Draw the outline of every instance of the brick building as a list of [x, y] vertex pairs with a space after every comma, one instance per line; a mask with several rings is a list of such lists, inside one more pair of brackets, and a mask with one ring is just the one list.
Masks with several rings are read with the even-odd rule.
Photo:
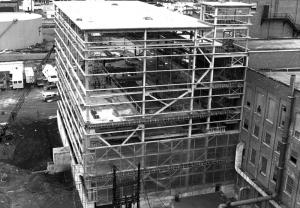
[[[300, 134], [300, 72], [282, 71], [263, 71], [259, 72], [252, 70], [248, 70], [246, 82], [246, 90], [240, 140], [244, 143], [244, 149], [242, 161], [242, 170], [257, 184], [267, 193], [272, 194], [276, 193], [275, 201], [279, 202], [281, 207], [300, 208], [299, 162]], [[239, 176], [238, 181], [239, 195], [241, 199], [245, 199], [257, 197], [258, 193], [253, 189]], [[259, 207], [270, 207], [267, 202], [253, 205]], [[296, 75], [293, 80], [292, 74]]]

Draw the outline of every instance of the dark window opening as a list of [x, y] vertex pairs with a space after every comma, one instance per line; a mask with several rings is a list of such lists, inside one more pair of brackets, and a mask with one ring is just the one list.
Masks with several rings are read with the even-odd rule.
[[256, 112], [260, 114], [261, 114], [261, 107], [262, 106], [258, 105], [257, 110]]
[[265, 136], [264, 141], [265, 144], [270, 145], [271, 141], [271, 135], [270, 134], [266, 132]]
[[259, 126], [257, 125], [255, 125], [253, 135], [254, 133], [254, 136], [258, 138], [259, 136]]
[[290, 160], [292, 163], [296, 165], [297, 163], [298, 153], [296, 151], [292, 150], [290, 156]]
[[247, 130], [248, 130], [249, 126], [249, 123], [248, 118], [247, 120], [245, 117], [244, 122], [243, 128]]
[[256, 99], [256, 109], [255, 109], [257, 114], [261, 114], [262, 112], [262, 110], [266, 101], [265, 102], [265, 98], [264, 94], [258, 93], [257, 92]]
[[287, 111], [286, 106], [282, 105], [281, 110], [280, 121], [279, 125], [280, 127], [284, 127], [285, 123], [286, 111], [286, 109]]
[[277, 182], [278, 174], [278, 168], [276, 165], [274, 168], [273, 176], [272, 180], [276, 183]]
[[247, 107], [251, 107], [251, 105], [250, 101], [247, 101], [246, 104]]
[[279, 141], [278, 141], [276, 150], [279, 154], [281, 151], [281, 147], [282, 143]]
[[256, 150], [254, 149], [252, 149], [251, 153], [250, 162], [255, 165], [256, 159]]
[[261, 165], [260, 172], [262, 175], [266, 175], [267, 165], [267, 159], [263, 157], [261, 159]]
[[294, 135], [297, 139], [300, 139], [300, 132], [295, 130]]

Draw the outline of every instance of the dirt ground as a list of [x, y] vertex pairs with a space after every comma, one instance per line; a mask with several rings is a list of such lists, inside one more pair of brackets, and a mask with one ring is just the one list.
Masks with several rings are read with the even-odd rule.
[[[0, 208], [76, 208], [80, 208], [81, 204], [78, 195], [73, 186], [72, 178], [70, 173], [51, 175], [43, 173], [33, 173], [34, 171], [45, 170], [48, 162], [52, 161], [52, 148], [62, 146], [57, 127], [56, 116], [57, 102], [47, 103], [42, 100], [42, 89], [38, 88], [34, 88], [26, 98], [14, 122], [10, 127], [8, 131], [12, 133], [13, 137], [0, 143]], [[5, 122], [14, 106], [18, 98], [21, 94], [22, 90], [0, 91], [0, 123]]]

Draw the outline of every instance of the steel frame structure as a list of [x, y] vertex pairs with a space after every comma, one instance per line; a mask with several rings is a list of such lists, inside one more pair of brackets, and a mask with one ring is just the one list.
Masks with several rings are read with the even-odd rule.
[[[152, 199], [182, 193], [193, 193], [204, 187], [233, 182], [234, 173], [233, 160], [235, 146], [238, 140], [244, 90], [245, 73], [248, 62], [247, 41], [249, 37], [250, 13], [251, 6], [222, 7], [204, 3], [200, 5], [201, 11], [200, 20], [210, 25], [202, 28], [140, 28], [124, 30], [106, 30], [99, 28], [95, 30], [83, 30], [69, 18], [59, 6], [55, 6], [56, 40], [56, 62], [59, 78], [58, 89], [62, 99], [58, 103], [59, 125], [62, 125], [68, 139], [65, 145], [70, 145], [73, 161], [73, 173], [84, 207], [93, 207], [97, 205], [112, 204], [112, 167], [116, 166], [121, 177], [127, 178], [137, 169], [137, 165], [141, 164], [142, 189], [141, 194]], [[123, 190], [122, 195], [130, 194]]]

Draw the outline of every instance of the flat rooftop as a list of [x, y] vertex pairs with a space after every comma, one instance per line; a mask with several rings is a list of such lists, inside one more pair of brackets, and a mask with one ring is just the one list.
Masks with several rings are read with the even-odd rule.
[[251, 40], [248, 42], [248, 46], [250, 51], [263, 50], [281, 50], [296, 49], [300, 49], [300, 39], [280, 39], [276, 40]]
[[264, 75], [280, 82], [284, 83], [284, 84], [289, 86], [290, 84], [290, 76], [294, 74], [295, 76], [296, 74], [295, 84], [295, 88], [298, 90], [300, 90], [300, 70], [298, 71], [269, 71], [263, 72], [265, 71], [260, 71], [260, 73], [264, 74]]
[[63, 12], [82, 30], [108, 30], [153, 29], [184, 29], [209, 28], [211, 27], [198, 19], [170, 11], [163, 7], [159, 7], [138, 1], [59, 1], [54, 4]]
[[209, 2], [202, 2], [199, 4], [215, 7], [234, 7], [238, 8], [243, 7], [252, 7], [252, 4], [249, 4], [241, 2], [211, 2], [207, 1]]

